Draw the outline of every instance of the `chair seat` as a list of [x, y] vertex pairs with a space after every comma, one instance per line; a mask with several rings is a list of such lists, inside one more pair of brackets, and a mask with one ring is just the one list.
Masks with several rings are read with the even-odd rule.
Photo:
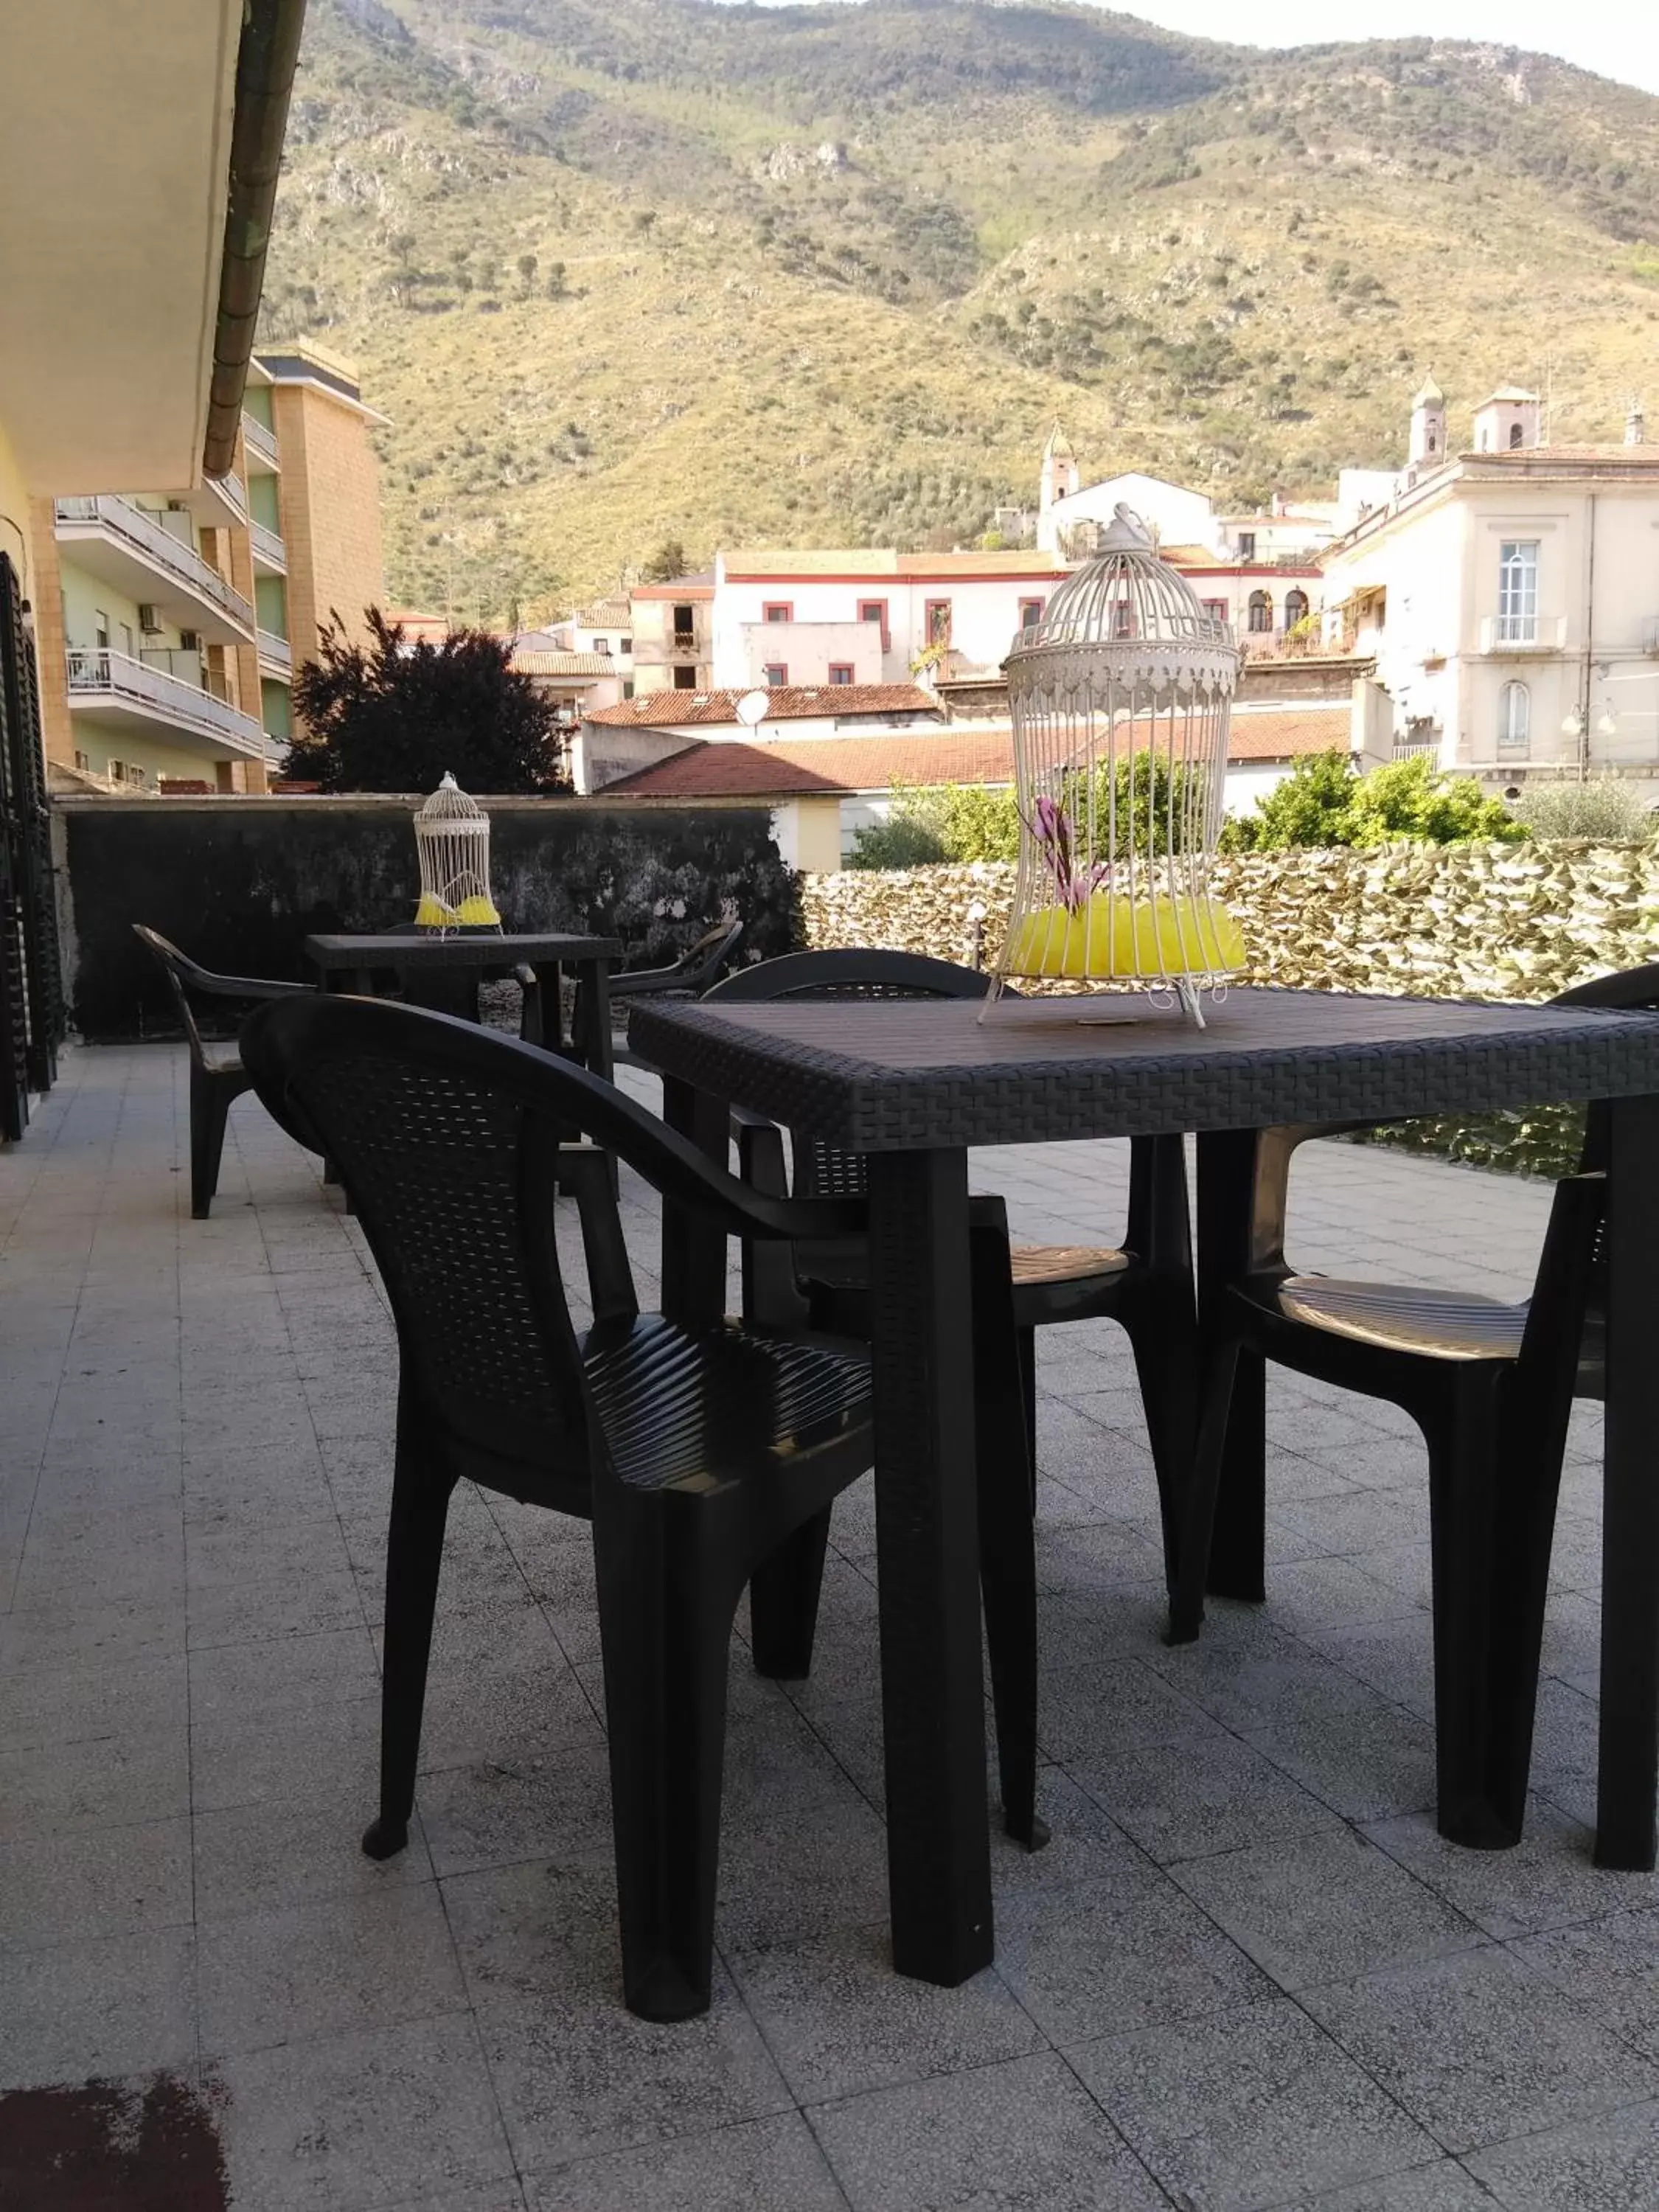
[[1477, 1294], [1297, 1274], [1277, 1286], [1279, 1310], [1289, 1319], [1357, 1342], [1448, 1361], [1515, 1360], [1520, 1353], [1527, 1318], [1526, 1304], [1508, 1304]]
[[814, 1447], [846, 1438], [872, 1421], [868, 1360], [855, 1348], [744, 1331], [729, 1323], [710, 1330], [689, 1331], [658, 1315], [643, 1315], [629, 1322], [606, 1324], [590, 1330], [583, 1344], [583, 1363], [617, 1473], [624, 1482], [641, 1489], [710, 1490], [780, 1471]]
[[1131, 1266], [1130, 1255], [1116, 1249], [1066, 1245], [1015, 1245], [1011, 1248], [1011, 1273], [1015, 1286], [1048, 1284], [1119, 1273]]

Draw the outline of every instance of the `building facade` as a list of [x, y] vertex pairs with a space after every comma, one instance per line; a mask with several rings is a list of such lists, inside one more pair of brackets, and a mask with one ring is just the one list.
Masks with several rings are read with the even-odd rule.
[[1376, 655], [1377, 678], [1393, 702], [1395, 743], [1402, 750], [1432, 749], [1443, 766], [1473, 773], [1499, 789], [1534, 778], [1609, 773], [1659, 781], [1659, 450], [1645, 445], [1637, 414], [1623, 446], [1542, 445], [1537, 397], [1508, 386], [1475, 410], [1469, 446], [1460, 451], [1427, 444], [1436, 422], [1414, 415], [1410, 461], [1391, 494], [1331, 549], [1325, 560], [1327, 643]]
[[291, 687], [296, 661], [314, 656], [319, 629], [337, 607], [352, 635], [364, 634], [364, 610], [382, 595], [378, 470], [368, 432], [376, 416], [363, 405], [349, 368], [317, 347], [293, 345], [256, 359], [250, 368], [232, 472], [176, 493], [102, 492], [37, 495], [29, 507], [42, 729], [55, 780], [82, 787], [259, 793], [292, 738]]

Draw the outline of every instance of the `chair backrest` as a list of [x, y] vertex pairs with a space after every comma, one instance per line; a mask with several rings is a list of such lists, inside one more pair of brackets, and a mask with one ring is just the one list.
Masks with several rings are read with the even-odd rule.
[[[836, 948], [787, 955], [737, 971], [705, 994], [704, 1004], [722, 1001], [768, 1002], [786, 1000], [983, 1000], [993, 982], [988, 974], [929, 957], [875, 948]], [[796, 1195], [805, 1197], [860, 1197], [866, 1194], [867, 1180], [864, 1158], [817, 1139], [792, 1133]]]
[[204, 1042], [186, 991], [189, 984], [200, 988], [216, 980], [159, 933], [144, 925], [134, 923], [133, 930], [162, 969], [186, 1037], [192, 1060], [200, 1066], [205, 1064]]
[[242, 1054], [262, 1099], [280, 1123], [313, 1133], [340, 1169], [384, 1280], [397, 1322], [404, 1391], [458, 1443], [565, 1480], [591, 1479], [597, 1434], [556, 1251], [554, 1200], [562, 1132], [580, 1121], [586, 1073], [467, 1022], [390, 1003], [323, 995], [277, 1001], [253, 1016], [242, 1031]]

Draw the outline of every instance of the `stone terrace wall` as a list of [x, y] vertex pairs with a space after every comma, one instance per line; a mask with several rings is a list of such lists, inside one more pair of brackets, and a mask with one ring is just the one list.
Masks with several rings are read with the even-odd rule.
[[[1553, 844], [1286, 852], [1218, 860], [1214, 887], [1239, 920], [1253, 958], [1243, 981], [1304, 988], [1541, 1000], [1596, 974], [1659, 957], [1659, 846], [1608, 847], [1564, 842]], [[888, 872], [850, 871], [804, 879], [803, 909], [808, 944], [884, 945], [969, 961], [981, 933], [986, 965], [995, 961], [1006, 930], [1014, 869], [1005, 862]]]

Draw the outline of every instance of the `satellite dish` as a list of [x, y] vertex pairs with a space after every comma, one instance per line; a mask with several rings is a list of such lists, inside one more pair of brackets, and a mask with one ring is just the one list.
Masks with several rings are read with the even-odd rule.
[[756, 689], [748, 692], [738, 700], [735, 706], [736, 715], [743, 724], [752, 730], [766, 717], [769, 704], [768, 692], [763, 689]]

